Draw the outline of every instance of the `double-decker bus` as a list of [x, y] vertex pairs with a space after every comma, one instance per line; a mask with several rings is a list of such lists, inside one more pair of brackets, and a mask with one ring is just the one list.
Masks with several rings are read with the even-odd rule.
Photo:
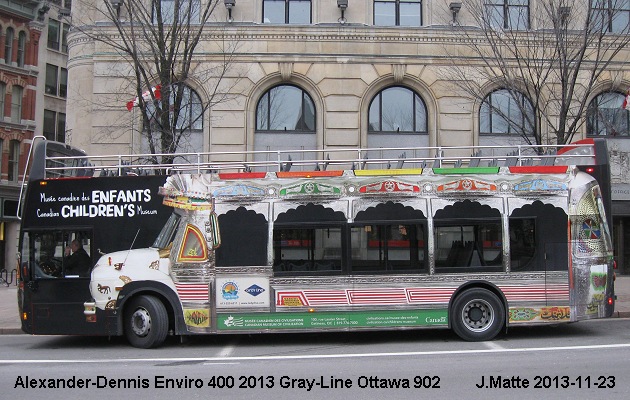
[[[614, 306], [612, 246], [605, 204], [609, 199], [606, 144], [602, 139], [573, 144], [563, 149], [527, 146], [510, 148], [326, 149], [300, 156], [297, 152], [185, 154], [167, 166], [147, 162], [155, 155], [123, 155], [91, 157], [81, 151], [60, 143], [38, 139], [33, 146], [29, 176], [21, 204], [22, 222], [19, 245], [19, 306], [23, 331], [36, 334], [125, 335], [133, 347], [157, 347], [170, 335], [332, 331], [425, 328], [450, 328], [465, 341], [491, 340], [510, 326], [568, 322], [612, 316]], [[598, 171], [596, 180], [584, 167], [585, 163]], [[404, 157], [391, 156], [403, 150]]]

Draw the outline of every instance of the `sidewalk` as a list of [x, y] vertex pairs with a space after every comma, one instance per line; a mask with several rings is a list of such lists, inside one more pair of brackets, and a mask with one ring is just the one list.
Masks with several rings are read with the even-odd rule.
[[[4, 285], [0, 285], [0, 334], [15, 334], [22, 333], [20, 326], [20, 322], [17, 305], [17, 288], [14, 284], [8, 287]], [[617, 276], [615, 286], [617, 298], [614, 317], [626, 318], [630, 317], [630, 275]]]
[[17, 304], [17, 288], [14, 284], [8, 287], [3, 284], [0, 287], [0, 334], [13, 334], [22, 333], [20, 326], [21, 327]]

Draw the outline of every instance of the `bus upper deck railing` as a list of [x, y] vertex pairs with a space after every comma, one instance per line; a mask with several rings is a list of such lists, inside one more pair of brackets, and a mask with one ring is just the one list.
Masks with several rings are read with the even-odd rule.
[[533, 165], [564, 165], [591, 164], [594, 156], [593, 144], [574, 144], [568, 146], [575, 151], [562, 153], [558, 145], [468, 146], [443, 146], [408, 148], [399, 147], [383, 148], [331, 148], [316, 150], [298, 150], [210, 152], [166, 154], [95, 155], [90, 156], [65, 144], [42, 140], [33, 147], [45, 147], [43, 153], [34, 154], [30, 175], [31, 179], [95, 176], [150, 175], [155, 174], [218, 172], [267, 172], [297, 170], [303, 171], [336, 170], [431, 168]]

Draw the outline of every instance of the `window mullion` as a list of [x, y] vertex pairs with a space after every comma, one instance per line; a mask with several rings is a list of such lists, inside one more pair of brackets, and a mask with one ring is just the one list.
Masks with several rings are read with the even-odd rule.
[[383, 93], [379, 94], [379, 100], [378, 98], [379, 104], [379, 131], [382, 132], [383, 130]]
[[416, 111], [417, 101], [417, 97], [415, 93], [413, 94], [412, 103], [412, 122], [411, 131], [415, 133], [417, 132], [416, 129], [416, 117], [417, 113]]
[[504, 6], [503, 4], [504, 10], [504, 28], [506, 29], [510, 29], [509, 22], [509, 8], [508, 1], [510, 0], [504, 0]]
[[285, 0], [285, 24], [289, 24], [290, 22], [290, 0]]

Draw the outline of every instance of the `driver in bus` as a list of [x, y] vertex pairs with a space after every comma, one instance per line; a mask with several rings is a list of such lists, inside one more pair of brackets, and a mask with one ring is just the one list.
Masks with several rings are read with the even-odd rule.
[[65, 274], [66, 276], [70, 275], [87, 276], [91, 265], [91, 259], [80, 241], [75, 239], [71, 243], [65, 250]]

